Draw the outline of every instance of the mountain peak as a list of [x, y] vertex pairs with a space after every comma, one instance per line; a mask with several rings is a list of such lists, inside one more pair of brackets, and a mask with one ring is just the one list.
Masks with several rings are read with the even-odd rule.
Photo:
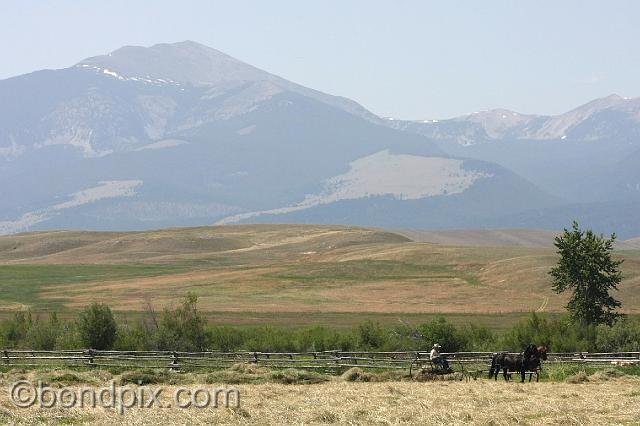
[[257, 91], [261, 93], [258, 97], [268, 97], [279, 91], [292, 91], [318, 100], [373, 122], [380, 122], [379, 118], [354, 101], [316, 91], [286, 80], [236, 59], [218, 50], [190, 40], [180, 42], [157, 44], [149, 47], [135, 46], [124, 46], [108, 54], [89, 58], [80, 62], [75, 66], [103, 73], [121, 80], [127, 80], [191, 85], [196, 86], [215, 87], [225, 91], [242, 86], [246, 83], [256, 83]]
[[166, 45], [178, 47], [191, 48], [196, 48], [208, 50], [216, 50], [206, 45], [205, 45], [192, 40], [185, 40], [183, 41], [171, 43], [159, 43], [151, 47], [157, 46]]
[[606, 109], [618, 107], [628, 101], [624, 98], [616, 94], [612, 94], [605, 97], [595, 99], [587, 103], [577, 107], [570, 111], [555, 117], [558, 120], [577, 122], [585, 119], [593, 114]]
[[595, 105], [605, 107], [618, 104], [626, 100], [618, 94], [611, 94], [601, 98], [594, 99], [594, 100], [583, 105], [583, 106]]
[[626, 99], [619, 95], [614, 93], [615, 94], [611, 94], [603, 98], [604, 99], [614, 101], [618, 101]]
[[107, 56], [119, 56], [133, 54], [137, 54], [143, 56], [149, 53], [154, 53], [159, 55], [174, 56], [193, 56], [201, 55], [206, 57], [217, 56], [221, 56], [239, 62], [241, 62], [220, 51], [206, 45], [190, 40], [179, 41], [181, 42], [167, 43], [158, 43], [148, 47], [132, 45], [124, 46], [108, 54]]
[[463, 119], [471, 121], [481, 121], [497, 119], [500, 120], [508, 119], [511, 120], [515, 119], [518, 120], [523, 118], [530, 117], [528, 115], [519, 113], [511, 110], [498, 108], [497, 109], [485, 110], [471, 113], [465, 116], [459, 117], [456, 119]]
[[533, 116], [522, 114], [506, 109], [493, 109], [489, 110], [477, 112], [453, 120], [460, 121], [464, 121], [477, 124], [481, 126], [490, 138], [499, 138], [503, 137], [514, 128], [524, 125], [534, 118]]
[[183, 42], [157, 44], [150, 47], [134, 46], [124, 46], [108, 54], [85, 59], [75, 66], [97, 68], [128, 78], [134, 77], [141, 78], [161, 79], [196, 85], [214, 85], [222, 82], [241, 81], [272, 80], [274, 76], [215, 49], [193, 41], [188, 40]]

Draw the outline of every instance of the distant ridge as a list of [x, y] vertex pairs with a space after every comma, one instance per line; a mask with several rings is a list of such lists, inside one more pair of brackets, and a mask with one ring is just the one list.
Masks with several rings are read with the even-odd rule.
[[640, 237], [637, 237], [635, 238], [623, 241], [624, 247], [630, 249], [640, 249]]
[[475, 230], [472, 229], [468, 230], [401, 230], [393, 231], [417, 242], [424, 242], [444, 245], [459, 246], [517, 246], [547, 248], [553, 247], [553, 241], [558, 232], [556, 231], [519, 229]]
[[[555, 237], [559, 235], [560, 231], [525, 229], [500, 229], [490, 230], [486, 229], [478, 230], [396, 230], [395, 233], [402, 235], [414, 241], [453, 246], [480, 247], [519, 246], [537, 248], [552, 248]], [[627, 240], [617, 241], [616, 249], [640, 249], [640, 237]]]
[[[610, 137], [614, 135], [624, 137], [630, 132], [637, 135], [640, 124], [640, 98], [627, 98], [614, 94], [591, 101], [559, 115], [537, 115], [523, 114], [505, 109], [492, 109], [449, 119], [416, 121], [390, 120], [386, 123], [394, 128], [416, 132], [432, 139], [453, 142], [466, 146], [501, 140], [571, 140], [592, 141]], [[609, 124], [614, 120], [620, 120], [615, 127]]]

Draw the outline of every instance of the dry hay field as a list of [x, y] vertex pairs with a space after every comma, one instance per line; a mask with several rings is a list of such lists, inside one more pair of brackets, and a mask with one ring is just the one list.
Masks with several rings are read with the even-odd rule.
[[[42, 311], [53, 309], [71, 312], [93, 301], [102, 301], [121, 312], [140, 312], [150, 305], [157, 309], [174, 304], [179, 297], [190, 291], [198, 295], [200, 308], [222, 322], [242, 323], [323, 321], [336, 324], [368, 318], [422, 317], [439, 313], [465, 318], [470, 315], [515, 314], [534, 311], [561, 312], [565, 301], [551, 293], [547, 272], [557, 258], [552, 248], [513, 246], [453, 246], [414, 241], [398, 233], [354, 227], [299, 225], [236, 225], [119, 233], [59, 231], [31, 233], [0, 237], [0, 312], [6, 313], [27, 307]], [[623, 267], [625, 278], [618, 294], [626, 313], [640, 314], [640, 250], [619, 250], [617, 255], [625, 259]]]
[[[519, 383], [481, 379], [467, 383], [463, 381], [438, 381], [426, 382], [390, 381], [373, 383], [347, 382], [338, 377], [318, 384], [284, 384], [270, 383], [233, 385], [241, 394], [239, 408], [160, 408], [131, 408], [120, 414], [114, 408], [18, 408], [10, 402], [8, 390], [13, 381], [23, 377], [34, 381], [36, 373], [21, 374], [8, 372], [0, 377], [0, 422], [19, 424], [174, 424], [356, 424], [377, 425], [400, 424], [485, 424], [500, 425], [523, 424], [638, 424], [640, 420], [640, 378], [631, 376], [611, 377], [597, 373], [580, 383], [559, 382]], [[117, 377], [104, 372], [94, 372], [89, 382], [93, 388], [99, 389], [108, 384], [107, 379], [114, 379], [120, 384]], [[173, 394], [179, 385], [146, 385], [151, 389], [163, 388], [161, 400], [163, 405], [171, 404]], [[72, 380], [71, 384], [60, 381], [52, 386], [66, 385], [77, 391], [86, 386], [75, 382], [75, 375], [58, 371], [57, 376]], [[221, 382], [196, 386], [211, 389], [230, 386]], [[196, 384], [185, 385], [194, 390]]]

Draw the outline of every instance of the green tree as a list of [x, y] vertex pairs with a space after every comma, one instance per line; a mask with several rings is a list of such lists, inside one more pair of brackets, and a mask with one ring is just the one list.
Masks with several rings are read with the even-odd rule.
[[55, 347], [61, 325], [56, 313], [54, 312], [49, 315], [48, 320], [41, 320], [37, 318], [32, 323], [25, 337], [25, 342], [24, 346], [31, 349], [42, 350], [53, 350]]
[[197, 309], [197, 296], [189, 292], [184, 298], [180, 306], [174, 310], [165, 309], [160, 322], [158, 332], [158, 349], [164, 350], [200, 351], [205, 349], [207, 341], [207, 334], [205, 328], [206, 322]]
[[23, 344], [27, 334], [33, 323], [32, 315], [30, 311], [20, 311], [15, 313], [12, 319], [3, 321], [0, 325], [0, 334], [2, 335], [3, 345], [11, 347], [17, 347]]
[[615, 310], [622, 305], [608, 293], [612, 290], [617, 290], [617, 285], [622, 281], [622, 274], [619, 268], [623, 261], [613, 259], [612, 252], [616, 235], [612, 234], [610, 238], [606, 239], [601, 235], [597, 235], [590, 230], [584, 231], [580, 229], [578, 223], [574, 221], [571, 230], [565, 229], [563, 234], [555, 238], [555, 246], [560, 257], [557, 265], [549, 272], [552, 278], [554, 291], [559, 294], [569, 290], [574, 290], [567, 307], [573, 322], [584, 325], [613, 324], [620, 315]]
[[387, 333], [378, 322], [374, 322], [369, 319], [358, 326], [358, 331], [359, 345], [366, 350], [382, 350], [387, 340]]
[[424, 349], [431, 349], [433, 344], [437, 343], [441, 345], [444, 352], [453, 352], [465, 350], [468, 346], [467, 337], [456, 328], [456, 326], [450, 323], [442, 316], [438, 316], [429, 322], [420, 325], [418, 329], [422, 336], [424, 341]]
[[98, 303], [94, 303], [82, 310], [79, 316], [78, 327], [81, 340], [84, 345], [92, 349], [105, 350], [112, 348], [116, 338], [117, 332], [117, 325], [110, 308], [106, 304]]

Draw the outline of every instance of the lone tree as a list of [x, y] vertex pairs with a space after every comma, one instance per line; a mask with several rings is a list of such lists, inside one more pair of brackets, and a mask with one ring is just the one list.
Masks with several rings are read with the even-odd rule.
[[101, 350], [111, 349], [115, 341], [117, 333], [117, 325], [111, 310], [107, 305], [100, 303], [94, 303], [85, 308], [80, 314], [78, 323], [80, 336], [83, 344], [90, 348]]
[[197, 309], [197, 296], [192, 293], [188, 293], [183, 299], [181, 305], [174, 310], [165, 309], [159, 325], [158, 340], [158, 349], [163, 350], [204, 351], [207, 342], [206, 321]]
[[611, 235], [610, 239], [606, 239], [601, 235], [596, 235], [590, 230], [582, 231], [577, 222], [573, 221], [572, 230], [565, 229], [563, 234], [555, 239], [555, 245], [560, 258], [557, 265], [549, 272], [553, 279], [553, 290], [557, 293], [561, 293], [569, 289], [573, 289], [573, 293], [567, 307], [573, 321], [584, 325], [613, 324], [620, 315], [616, 310], [622, 304], [609, 294], [609, 290], [617, 290], [617, 285], [622, 281], [622, 274], [619, 268], [623, 261], [612, 259], [613, 244], [616, 238], [615, 234]]

